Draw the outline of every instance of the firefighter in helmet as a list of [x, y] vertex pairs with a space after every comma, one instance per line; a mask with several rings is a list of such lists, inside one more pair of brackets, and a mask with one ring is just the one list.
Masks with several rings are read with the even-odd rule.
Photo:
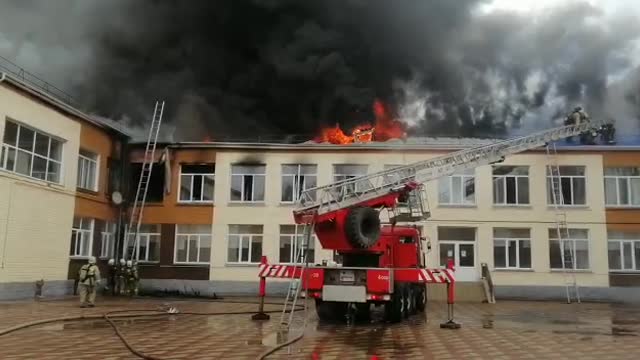
[[116, 295], [117, 279], [117, 266], [115, 261], [116, 260], [112, 258], [108, 260], [108, 265], [107, 284], [105, 287], [104, 292], [107, 293], [111, 293], [112, 295]]
[[126, 264], [126, 260], [123, 258], [121, 258], [118, 265], [117, 270], [117, 288], [118, 288], [116, 293], [120, 295], [125, 294], [126, 290], [126, 280], [125, 276]]
[[88, 259], [88, 263], [82, 266], [79, 272], [80, 298], [81, 307], [94, 307], [97, 288], [100, 281], [100, 272], [98, 267], [96, 264], [96, 258], [92, 256]]
[[138, 289], [138, 282], [139, 278], [137, 268], [137, 264], [133, 264], [133, 260], [126, 261], [125, 275], [125, 279], [127, 287], [127, 294], [130, 296], [137, 295]]

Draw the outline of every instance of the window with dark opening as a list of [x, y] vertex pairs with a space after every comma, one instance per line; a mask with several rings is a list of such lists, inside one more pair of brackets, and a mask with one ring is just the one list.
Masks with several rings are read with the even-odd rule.
[[[164, 163], [154, 163], [151, 170], [151, 175], [148, 181], [148, 189], [146, 198], [146, 202], [162, 202], [164, 197], [164, 184], [165, 180]], [[131, 180], [129, 188], [129, 198], [131, 202], [135, 201], [135, 198], [142, 171], [142, 163], [131, 163]], [[142, 192], [145, 189], [141, 189]]]

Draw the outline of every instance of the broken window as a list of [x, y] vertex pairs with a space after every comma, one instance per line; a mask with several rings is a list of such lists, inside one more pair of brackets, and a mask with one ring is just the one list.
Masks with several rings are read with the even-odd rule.
[[211, 164], [204, 165], [181, 165], [180, 186], [180, 193], [179, 198], [180, 202], [212, 202], [214, 197], [215, 173], [215, 165]]
[[[555, 204], [556, 202], [560, 205], [586, 205], [586, 185], [585, 166], [559, 166], [559, 182], [552, 175], [551, 169], [547, 166], [547, 186], [548, 204]], [[553, 189], [558, 185], [560, 189]]]
[[[160, 163], [153, 163], [151, 171], [151, 175], [149, 179], [148, 189], [146, 197], [146, 202], [162, 202], [164, 197], [164, 187], [165, 177], [164, 164]], [[129, 188], [129, 197], [132, 203], [135, 199], [136, 193], [140, 179], [142, 170], [142, 163], [131, 163], [131, 175], [132, 173], [131, 182]], [[142, 192], [145, 189], [141, 189]]]
[[461, 172], [439, 179], [439, 203], [442, 205], [471, 205], [475, 204], [475, 194], [474, 169], [468, 169]]
[[[294, 165], [282, 165], [282, 188], [281, 201], [285, 203], [289, 203], [298, 201], [303, 191], [313, 188], [317, 186], [317, 165], [306, 165], [296, 164]], [[315, 194], [309, 193], [312, 199], [304, 199], [307, 200], [311, 200], [315, 199]]]
[[493, 166], [493, 190], [494, 204], [499, 205], [527, 205], [530, 203], [529, 194], [529, 181], [528, 174], [529, 170], [527, 166]]
[[231, 190], [231, 202], [263, 202], [265, 194], [265, 177], [266, 165], [232, 165]]

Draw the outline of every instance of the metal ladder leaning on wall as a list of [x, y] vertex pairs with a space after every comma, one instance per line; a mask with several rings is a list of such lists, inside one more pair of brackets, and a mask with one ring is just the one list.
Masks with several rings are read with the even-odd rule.
[[[280, 331], [289, 333], [293, 324], [296, 307], [302, 291], [302, 283], [305, 278], [304, 274], [309, 265], [308, 260], [308, 250], [312, 240], [314, 241], [313, 235], [314, 229], [314, 223], [304, 225], [304, 232], [302, 242], [297, 246], [292, 265], [297, 268], [302, 269], [299, 277], [295, 276], [296, 272], [291, 270], [287, 293], [281, 314], [280, 325]], [[307, 312], [307, 298], [305, 296], [303, 313], [302, 332], [306, 326]], [[297, 230], [294, 241], [297, 245]]]
[[555, 143], [551, 143], [546, 146], [547, 156], [549, 165], [547, 165], [548, 175], [550, 179], [551, 195], [555, 213], [556, 225], [556, 232], [563, 270], [565, 282], [567, 301], [570, 305], [572, 301], [572, 289], [577, 303], [581, 302], [579, 289], [574, 268], [575, 254], [573, 244], [569, 244], [568, 252], [564, 251], [567, 247], [566, 241], [569, 237], [569, 230], [567, 226], [567, 214], [561, 209], [564, 202], [562, 191], [561, 176], [557, 156], [557, 152]]
[[156, 101], [151, 124], [146, 145], [142, 167], [140, 176], [133, 205], [131, 210], [130, 219], [125, 230], [125, 234], [123, 250], [125, 254], [128, 248], [128, 242], [132, 234], [135, 241], [135, 246], [133, 251], [125, 257], [131, 260], [139, 260], [139, 240], [138, 236], [142, 222], [143, 212], [146, 201], [147, 194], [149, 186], [149, 181], [151, 176], [158, 136], [164, 110], [165, 102]]

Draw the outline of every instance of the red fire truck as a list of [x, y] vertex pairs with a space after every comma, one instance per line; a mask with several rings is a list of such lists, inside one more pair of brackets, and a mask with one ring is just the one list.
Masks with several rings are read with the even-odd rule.
[[[292, 308], [300, 295], [315, 299], [318, 316], [322, 319], [337, 319], [349, 314], [367, 316], [372, 305], [384, 305], [386, 320], [397, 322], [414, 313], [425, 310], [427, 299], [426, 284], [433, 283], [447, 285], [449, 321], [442, 327], [458, 327], [453, 318], [455, 272], [451, 264], [445, 268], [427, 268], [425, 260], [426, 241], [415, 224], [430, 217], [424, 201], [424, 183], [466, 169], [504, 161], [506, 156], [545, 146], [555, 141], [593, 130], [589, 122], [585, 121], [479, 147], [462, 150], [400, 167], [346, 180], [304, 191], [294, 213], [295, 223], [307, 225], [305, 237], [294, 264], [269, 264], [264, 258], [259, 270], [261, 281], [261, 296], [265, 294], [265, 279], [270, 277], [291, 279], [283, 313], [283, 323], [291, 323], [284, 320], [286, 314], [293, 314]], [[323, 248], [333, 250], [342, 259], [336, 264], [308, 264], [305, 245], [312, 241], [312, 232], [316, 235]], [[388, 215], [385, 225], [380, 218], [385, 210]]]

